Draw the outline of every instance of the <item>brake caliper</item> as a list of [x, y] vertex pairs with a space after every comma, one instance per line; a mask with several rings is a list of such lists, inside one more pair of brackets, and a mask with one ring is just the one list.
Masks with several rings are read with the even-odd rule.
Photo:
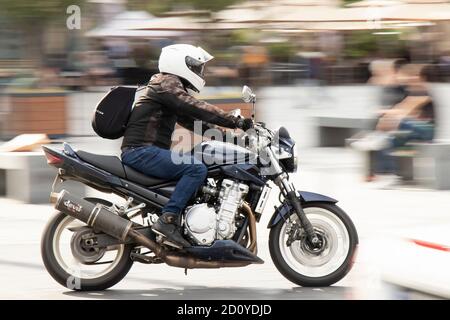
[[302, 231], [303, 230], [299, 224], [292, 222], [289, 227], [289, 230], [286, 232], [288, 236], [288, 238], [286, 242], [286, 244], [289, 248], [291, 246], [293, 242], [301, 239]]

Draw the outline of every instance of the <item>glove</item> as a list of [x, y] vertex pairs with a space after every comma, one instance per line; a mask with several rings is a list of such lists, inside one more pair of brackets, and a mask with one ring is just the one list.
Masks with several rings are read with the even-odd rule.
[[244, 130], [242, 131], [247, 131], [249, 129], [253, 128], [253, 121], [252, 119], [244, 118], [238, 118], [237, 123], [237, 128]]

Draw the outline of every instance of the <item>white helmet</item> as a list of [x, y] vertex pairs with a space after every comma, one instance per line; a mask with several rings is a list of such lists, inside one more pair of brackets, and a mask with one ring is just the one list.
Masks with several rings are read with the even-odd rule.
[[201, 48], [186, 44], [175, 44], [163, 48], [159, 59], [159, 71], [163, 73], [168, 73], [173, 74], [187, 81], [191, 85], [193, 89], [199, 92], [205, 85], [205, 81], [203, 75], [205, 63], [213, 59], [213, 56]]

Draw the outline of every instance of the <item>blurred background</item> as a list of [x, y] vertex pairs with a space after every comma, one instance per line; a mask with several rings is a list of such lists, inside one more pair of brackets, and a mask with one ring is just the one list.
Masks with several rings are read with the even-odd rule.
[[[46, 275], [39, 258], [38, 248], [40, 232], [51, 211], [49, 195], [55, 171], [47, 165], [39, 145], [66, 141], [76, 148], [98, 153], [119, 155], [120, 140], [111, 141], [98, 138], [90, 126], [94, 107], [111, 87], [118, 85], [145, 85], [156, 69], [161, 47], [179, 42], [199, 45], [215, 56], [206, 69], [206, 88], [198, 96], [229, 110], [238, 106], [247, 116], [251, 108], [240, 100], [241, 85], [250, 85], [258, 95], [256, 118], [272, 128], [285, 126], [296, 140], [300, 155], [300, 171], [292, 177], [300, 189], [323, 193], [338, 199], [341, 206], [354, 220], [360, 235], [360, 254], [350, 275], [333, 288], [310, 290], [295, 288], [278, 274], [267, 254], [265, 221], [259, 226], [262, 256], [267, 263], [264, 267], [257, 266], [248, 283], [241, 284], [246, 270], [225, 270], [220, 278], [194, 272], [189, 282], [180, 274], [177, 281], [155, 283], [144, 269], [136, 268], [134, 279], [119, 285], [119, 290], [95, 297], [106, 298], [177, 298], [180, 291], [190, 293], [193, 298], [271, 298], [366, 299], [450, 298], [450, 176], [450, 2], [445, 0], [214, 0], [18, 0], [0, 2], [0, 245], [2, 272], [8, 291], [0, 292], [0, 298], [55, 298], [88, 297], [66, 294]], [[400, 118], [391, 116], [402, 107], [416, 110]], [[80, 194], [89, 194], [95, 191], [73, 185]], [[269, 275], [270, 280], [262, 286], [260, 279]], [[17, 253], [17, 244], [27, 256]], [[140, 286], [142, 291], [126, 291]], [[17, 234], [17, 228], [23, 228], [24, 232]], [[271, 216], [269, 208], [265, 220]]]

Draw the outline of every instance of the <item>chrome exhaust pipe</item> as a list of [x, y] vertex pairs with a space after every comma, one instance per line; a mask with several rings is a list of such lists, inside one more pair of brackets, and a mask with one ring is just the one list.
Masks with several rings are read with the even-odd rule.
[[165, 250], [162, 246], [134, 230], [130, 230], [129, 236], [135, 241], [151, 250], [157, 256], [163, 260], [166, 264], [170, 266], [188, 269], [207, 268], [237, 267], [244, 267], [252, 263], [248, 261], [215, 261], [203, 260], [187, 255], [181, 253], [177, 253], [170, 251]]

